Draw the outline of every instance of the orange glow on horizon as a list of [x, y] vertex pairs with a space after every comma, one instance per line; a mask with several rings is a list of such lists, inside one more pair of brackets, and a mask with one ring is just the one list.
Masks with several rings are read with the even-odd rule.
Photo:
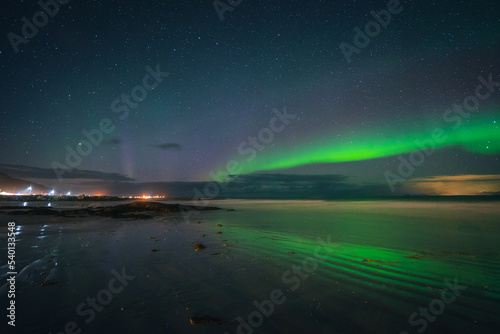
[[500, 193], [500, 175], [457, 175], [455, 176], [436, 176], [420, 178], [410, 179], [403, 186], [403, 191], [413, 193], [432, 195], [450, 196], [471, 195], [484, 195]]

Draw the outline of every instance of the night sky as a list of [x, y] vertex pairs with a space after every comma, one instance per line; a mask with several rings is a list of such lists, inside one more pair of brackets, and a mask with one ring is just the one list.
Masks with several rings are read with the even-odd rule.
[[49, 5], [42, 15], [36, 1], [8, 1], [2, 8], [0, 56], [1, 75], [0, 170], [10, 176], [41, 183], [60, 192], [126, 195], [146, 192], [180, 196], [194, 196], [193, 187], [202, 190], [213, 175], [236, 174], [224, 192], [212, 191], [211, 195], [243, 197], [323, 197], [348, 195], [433, 194], [487, 194], [500, 192], [500, 2], [496, 1], [275, 1], [86, 1], [62, 0], [57, 13], [52, 0], [41, 0]]

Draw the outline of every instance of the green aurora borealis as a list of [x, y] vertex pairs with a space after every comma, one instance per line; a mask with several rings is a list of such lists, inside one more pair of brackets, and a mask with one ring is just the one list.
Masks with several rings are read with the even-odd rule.
[[[380, 158], [405, 154], [416, 151], [422, 151], [424, 157], [429, 156], [439, 149], [454, 146], [461, 146], [467, 151], [479, 154], [495, 154], [500, 152], [500, 130], [495, 115], [495, 111], [498, 115], [498, 108], [460, 120], [454, 119], [454, 123], [443, 122], [441, 127], [431, 127], [418, 131], [413, 131], [396, 128], [389, 132], [385, 129], [371, 132], [364, 131], [361, 135], [345, 139], [341, 142], [334, 138], [324, 135], [301, 145], [285, 148], [280, 145], [273, 146], [269, 145], [260, 151], [256, 148], [251, 150], [256, 154], [250, 154], [250, 144], [244, 145], [240, 153], [246, 153], [234, 159], [239, 162], [241, 174], [290, 168], [311, 164], [348, 162]], [[429, 150], [431, 143], [435, 148]]]

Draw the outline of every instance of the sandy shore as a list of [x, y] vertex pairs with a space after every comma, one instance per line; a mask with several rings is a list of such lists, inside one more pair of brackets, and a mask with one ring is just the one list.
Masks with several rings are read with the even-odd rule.
[[[500, 310], [500, 292], [496, 273], [500, 268], [498, 221], [500, 214], [495, 203], [377, 203], [347, 202], [341, 203], [278, 201], [222, 201], [216, 205], [237, 209], [233, 212], [221, 210], [204, 212], [187, 224], [180, 213], [161, 214], [146, 220], [92, 216], [68, 218], [56, 216], [0, 215], [2, 222], [15, 221], [18, 228], [16, 251], [18, 274], [16, 278], [17, 333], [60, 333], [69, 322], [84, 333], [237, 333], [238, 329], [250, 328], [255, 333], [298, 333], [312, 330], [316, 333], [383, 333], [416, 332], [424, 325], [412, 325], [409, 320], [412, 314], [440, 299], [444, 290], [448, 301], [454, 297], [446, 282], [465, 286], [433, 321], [427, 321], [426, 333], [462, 332], [493, 333], [498, 327], [495, 314]], [[221, 322], [192, 325], [190, 319], [211, 316]], [[6, 227], [0, 230], [1, 252], [6, 253]], [[5, 260], [1, 265], [3, 283], [7, 269]], [[6, 285], [2, 285], [0, 298], [5, 298]], [[203, 244], [205, 249], [195, 250], [197, 243]], [[417, 314], [415, 321], [423, 318]]]

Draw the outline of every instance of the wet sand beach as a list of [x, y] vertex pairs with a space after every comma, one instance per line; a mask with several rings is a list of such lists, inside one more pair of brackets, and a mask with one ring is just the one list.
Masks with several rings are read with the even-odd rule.
[[[16, 279], [16, 333], [57, 333], [65, 331], [65, 327], [85, 333], [352, 333], [416, 333], [420, 330], [430, 333], [493, 333], [499, 330], [500, 292], [498, 284], [500, 245], [498, 202], [447, 202], [439, 203], [412, 201], [261, 201], [219, 200], [213, 205], [234, 211], [221, 210], [201, 212], [187, 223], [179, 213], [160, 214], [150, 219], [121, 219], [91, 216], [73, 217], [10, 215], [3, 213], [0, 248], [3, 254], [7, 253], [6, 226], [8, 221], [15, 221], [17, 228], [16, 257], [18, 272]], [[6, 259], [1, 259], [2, 276], [1, 299], [6, 297]], [[427, 317], [419, 314], [421, 308], [429, 309]]]

